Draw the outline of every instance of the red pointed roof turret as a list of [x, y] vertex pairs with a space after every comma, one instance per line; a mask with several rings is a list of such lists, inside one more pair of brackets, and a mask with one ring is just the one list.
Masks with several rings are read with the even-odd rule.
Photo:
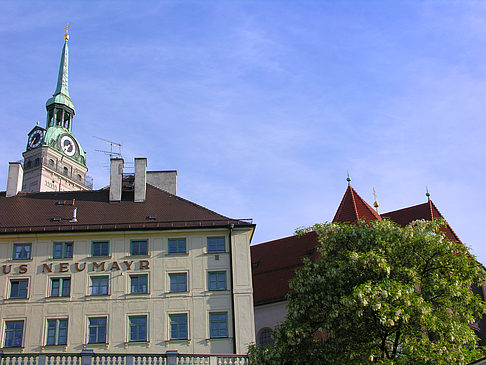
[[378, 220], [382, 220], [381, 216], [368, 204], [362, 199], [352, 187], [350, 183], [351, 181], [349, 174], [347, 178], [348, 183], [348, 187], [345, 193], [337, 211], [333, 219], [333, 223], [352, 223], [362, 219], [366, 221]]

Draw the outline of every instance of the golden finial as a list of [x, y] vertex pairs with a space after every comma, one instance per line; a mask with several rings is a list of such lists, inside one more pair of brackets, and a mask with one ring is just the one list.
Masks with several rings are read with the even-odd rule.
[[373, 191], [374, 201], [373, 206], [374, 206], [377, 213], [378, 213], [379, 202], [378, 204], [377, 199], [377, 197], [376, 192], [374, 187], [373, 186]]
[[68, 31], [71, 26], [68, 22], [67, 22], [64, 28], [65, 29], [65, 33], [64, 38], [66, 42], [68, 41], [69, 37]]

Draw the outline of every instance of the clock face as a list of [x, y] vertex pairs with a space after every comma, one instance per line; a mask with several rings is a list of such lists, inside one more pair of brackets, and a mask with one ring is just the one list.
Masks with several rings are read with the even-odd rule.
[[30, 135], [28, 143], [29, 148], [34, 148], [40, 145], [42, 141], [43, 135], [43, 131], [41, 130], [36, 130]]
[[74, 141], [70, 136], [66, 135], [65, 135], [61, 137], [60, 144], [61, 149], [64, 153], [65, 154], [70, 157], [74, 155], [76, 151], [76, 146]]

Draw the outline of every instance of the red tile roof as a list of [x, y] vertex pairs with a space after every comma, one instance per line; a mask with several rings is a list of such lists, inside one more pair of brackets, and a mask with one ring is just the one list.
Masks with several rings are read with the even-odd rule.
[[254, 303], [258, 305], [283, 300], [289, 289], [288, 284], [289, 280], [294, 276], [295, 269], [302, 266], [302, 258], [305, 256], [311, 256], [315, 255], [315, 247], [317, 243], [317, 234], [314, 232], [310, 232], [302, 236], [292, 236], [256, 245], [250, 247], [253, 272], [253, 277]]
[[[316, 232], [311, 232], [303, 236], [292, 236], [251, 246], [251, 253], [253, 272], [254, 304], [261, 305], [284, 300], [289, 290], [288, 281], [294, 277], [296, 269], [302, 265], [302, 257], [309, 254], [315, 256], [315, 248], [318, 243]], [[388, 218], [402, 226], [406, 225], [414, 220], [421, 219], [430, 220], [443, 217], [431, 200], [426, 203], [380, 215], [361, 198], [352, 187], [349, 185], [334, 217], [333, 222], [339, 223], [354, 222], [360, 219], [371, 221], [377, 219]], [[450, 226], [446, 225], [443, 230], [448, 238], [457, 242], [461, 242]]]
[[365, 221], [380, 220], [382, 219], [378, 213], [361, 198], [351, 186], [348, 186], [346, 191], [335, 215], [332, 222], [341, 223], [350, 223], [358, 221], [360, 219], [364, 219]]
[[[428, 202], [410, 207], [405, 208], [390, 212], [382, 214], [382, 217], [387, 218], [393, 221], [402, 226], [405, 226], [415, 220], [419, 220], [421, 219], [429, 221], [443, 217], [442, 215], [430, 199]], [[458, 242], [458, 243], [462, 243], [459, 238], [452, 229], [448, 223], [441, 229], [448, 239]]]
[[[147, 184], [147, 193], [145, 202], [135, 203], [133, 199], [133, 191], [124, 191], [120, 202], [109, 202], [109, 189], [84, 191], [30, 193], [21, 193], [16, 196], [7, 198], [4, 192], [0, 194], [0, 234], [22, 232], [84, 231], [150, 229], [196, 228], [211, 227], [226, 227], [232, 223], [236, 226], [255, 227], [250, 220], [241, 220], [229, 218], [182, 198]], [[70, 223], [75, 206], [77, 210], [78, 223]], [[58, 201], [71, 201], [75, 198], [75, 205], [59, 205]], [[52, 220], [56, 217], [60, 217], [60, 221]], [[150, 215], [155, 218], [149, 220]]]

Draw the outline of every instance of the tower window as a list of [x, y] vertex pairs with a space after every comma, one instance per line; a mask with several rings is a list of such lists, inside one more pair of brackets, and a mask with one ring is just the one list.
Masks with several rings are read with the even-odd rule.
[[50, 110], [48, 113], [48, 127], [54, 126], [53, 125], [53, 110]]
[[63, 169], [63, 174], [67, 176], [68, 176], [68, 169], [69, 168], [65, 167]]
[[54, 167], [54, 160], [53, 159], [49, 159], [49, 165], [50, 167]]
[[57, 110], [56, 115], [56, 124], [58, 125], [62, 125], [62, 110]]
[[32, 163], [31, 160], [28, 160], [27, 163], [27, 168], [31, 168], [32, 167]]
[[80, 181], [82, 181], [82, 177], [79, 173], [77, 176], [77, 179]]
[[39, 165], [40, 161], [39, 157], [38, 159], [37, 157], [34, 161], [34, 166], [35, 166]]

